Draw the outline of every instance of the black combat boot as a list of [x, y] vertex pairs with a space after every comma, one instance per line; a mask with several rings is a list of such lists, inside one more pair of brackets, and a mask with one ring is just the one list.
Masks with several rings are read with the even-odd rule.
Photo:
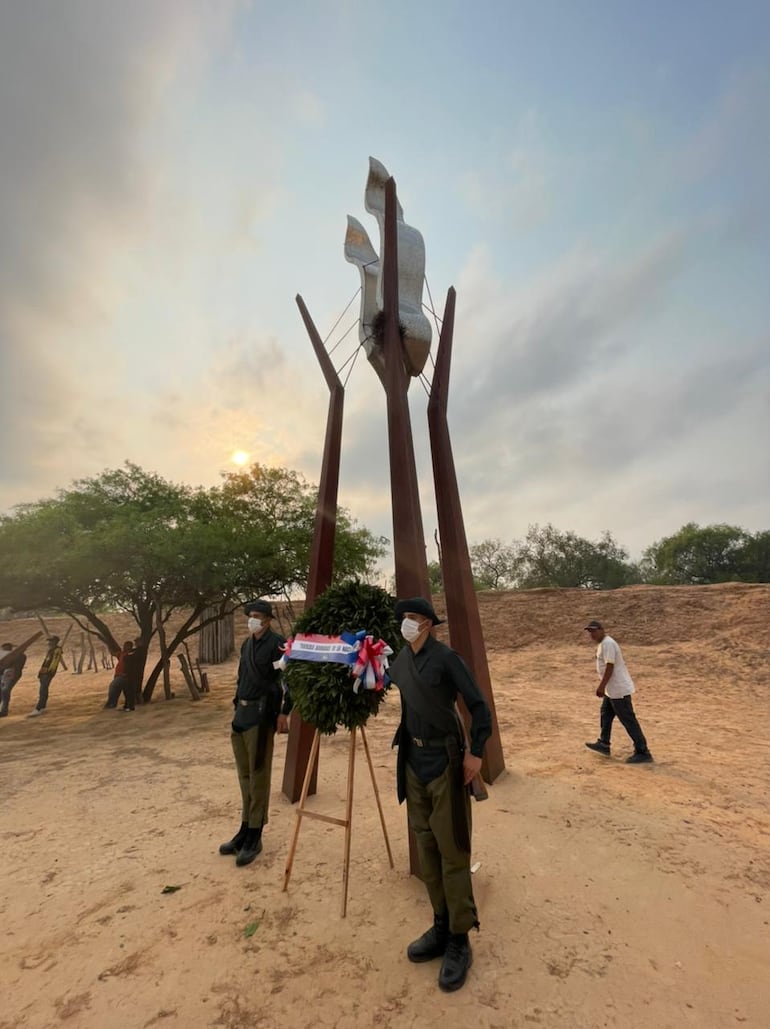
[[236, 857], [236, 865], [243, 866], [250, 864], [258, 855], [262, 850], [262, 843], [261, 841], [262, 827], [256, 829], [248, 827], [243, 844]]
[[219, 852], [222, 855], [232, 855], [237, 853], [242, 847], [248, 830], [248, 826], [246, 822], [242, 822], [240, 828], [234, 837], [227, 842], [220, 845]]
[[411, 943], [407, 949], [407, 956], [410, 961], [417, 963], [425, 962], [441, 956], [445, 953], [449, 932], [448, 913], [434, 914], [434, 925], [419, 938]]
[[450, 992], [458, 990], [464, 985], [468, 971], [472, 963], [472, 951], [467, 933], [459, 934], [450, 933], [448, 939], [438, 981], [439, 987], [446, 992]]

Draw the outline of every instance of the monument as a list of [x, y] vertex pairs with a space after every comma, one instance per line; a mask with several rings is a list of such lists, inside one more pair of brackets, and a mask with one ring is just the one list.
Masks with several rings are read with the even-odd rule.
[[[385, 389], [396, 590], [398, 596], [431, 596], [408, 398], [410, 381], [424, 372], [432, 341], [431, 323], [425, 315], [422, 301], [425, 267], [425, 242], [417, 229], [405, 223], [394, 180], [380, 162], [370, 157], [364, 207], [377, 219], [381, 248], [376, 251], [362, 223], [349, 216], [345, 244], [345, 259], [358, 267], [361, 280], [359, 341]], [[458, 487], [447, 418], [448, 396], [456, 294], [451, 286], [447, 294], [428, 402], [428, 421], [450, 643], [470, 667], [492, 712], [493, 732], [485, 748], [482, 775], [488, 783], [494, 782], [505, 768]], [[318, 500], [308, 581], [308, 605], [331, 584], [341, 451], [344, 387], [300, 295], [295, 298], [330, 393]], [[313, 727], [295, 719], [290, 730], [282, 790], [293, 803], [299, 799], [314, 737]], [[416, 857], [410, 845], [411, 869], [416, 872]], [[315, 793], [315, 773], [308, 788]]]

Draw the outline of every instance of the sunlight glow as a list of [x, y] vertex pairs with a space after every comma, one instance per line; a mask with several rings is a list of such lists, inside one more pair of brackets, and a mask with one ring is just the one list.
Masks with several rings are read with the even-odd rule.
[[249, 453], [243, 450], [235, 450], [231, 456], [231, 462], [236, 465], [241, 466], [245, 466], [249, 461], [250, 457]]

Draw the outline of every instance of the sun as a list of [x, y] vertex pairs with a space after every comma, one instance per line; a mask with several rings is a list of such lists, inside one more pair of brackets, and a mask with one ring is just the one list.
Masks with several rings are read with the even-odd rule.
[[235, 450], [232, 454], [230, 459], [232, 463], [238, 466], [244, 466], [249, 462], [250, 458], [249, 453], [243, 450]]

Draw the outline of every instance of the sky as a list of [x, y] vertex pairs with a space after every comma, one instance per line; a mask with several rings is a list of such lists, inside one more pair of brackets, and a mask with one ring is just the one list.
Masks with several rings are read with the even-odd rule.
[[[449, 416], [468, 539], [522, 538], [530, 524], [547, 522], [595, 540], [607, 528], [634, 555], [688, 521], [770, 528], [770, 7], [764, 2], [454, 1], [288, 0], [284, 4], [227, 0], [0, 0], [0, 512], [50, 495], [76, 480], [131, 461], [175, 481], [212, 486], [230, 469], [233, 451], [319, 479], [328, 393], [293, 299], [301, 293], [323, 338], [359, 289], [358, 273], [342, 254], [347, 214], [363, 222], [377, 246], [377, 225], [363, 207], [369, 155], [379, 158], [396, 179], [405, 219], [425, 236], [427, 284], [440, 316], [449, 286], [458, 290]], [[384, 393], [361, 349], [347, 381], [340, 500], [360, 523], [391, 538]], [[409, 393], [429, 558], [436, 524], [424, 388], [414, 380]], [[357, 352], [357, 299], [329, 338], [338, 368]]]

